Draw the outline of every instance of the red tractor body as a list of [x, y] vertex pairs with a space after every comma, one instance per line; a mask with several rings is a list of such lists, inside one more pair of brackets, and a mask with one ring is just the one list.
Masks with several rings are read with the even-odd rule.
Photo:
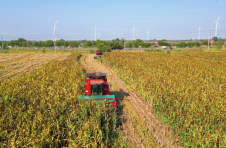
[[103, 52], [101, 51], [96, 51], [94, 58], [95, 59], [97, 59], [97, 57], [104, 57]]
[[107, 77], [106, 73], [88, 73], [87, 76], [86, 83], [84, 84], [85, 90], [85, 96], [79, 96], [79, 99], [83, 99], [88, 100], [92, 99], [94, 101], [102, 101], [106, 100], [112, 104], [116, 109], [117, 105], [117, 104], [115, 95], [110, 95], [110, 85], [107, 80], [106, 75]]

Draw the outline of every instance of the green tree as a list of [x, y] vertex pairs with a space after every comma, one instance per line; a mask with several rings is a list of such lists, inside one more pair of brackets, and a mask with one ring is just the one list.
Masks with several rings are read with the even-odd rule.
[[56, 41], [56, 46], [60, 46], [58, 47], [64, 46], [64, 41], [61, 40], [63, 39]]
[[224, 42], [216, 42], [215, 41], [214, 46], [216, 46], [217, 49], [222, 49], [222, 48], [224, 44]]
[[18, 38], [18, 42], [21, 42], [26, 41], [24, 38]]
[[188, 42], [187, 44], [189, 48], [191, 48], [195, 46], [195, 43], [193, 42]]
[[158, 41], [158, 44], [161, 46], [171, 46], [171, 44], [164, 40], [160, 40], [162, 41]]
[[24, 41], [19, 43], [23, 43], [21, 45], [21, 47], [26, 47], [27, 45], [26, 41]]
[[217, 38], [216, 36], [211, 39], [216, 42], [218, 41], [218, 36]]
[[114, 42], [113, 48], [115, 49], [120, 47], [120, 46], [119, 42]]
[[32, 46], [37, 47], [39, 47], [39, 42], [34, 42], [33, 41]]
[[198, 42], [194, 42], [194, 46], [196, 47], [200, 47], [202, 45]]
[[148, 48], [152, 46], [154, 44], [150, 43], [144, 43], [143, 49], [144, 48]]
[[112, 47], [113, 47], [114, 44], [113, 41], [106, 41], [106, 45]]
[[92, 41], [92, 45], [95, 46], [96, 46], [96, 41]]
[[122, 38], [121, 37], [120, 44], [120, 45], [124, 47], [125, 40]]
[[64, 47], [65, 47], [69, 46], [69, 42], [68, 41], [64, 41]]
[[225, 42], [226, 40], [222, 38], [218, 38], [218, 41], [221, 42]]
[[97, 44], [98, 50], [101, 50], [103, 52], [109, 51], [110, 52], [111, 51], [111, 47], [106, 45], [104, 42], [99, 43]]
[[43, 41], [39, 41], [39, 47], [46, 47], [45, 42]]
[[127, 42], [126, 44], [126, 48], [132, 48], [133, 47], [132, 42]]
[[52, 40], [49, 40], [45, 41], [45, 46], [48, 47], [53, 47], [54, 45], [53, 41]]
[[12, 40], [11, 42], [11, 46], [18, 46], [19, 45], [19, 41], [17, 40]]
[[92, 46], [92, 42], [91, 41], [87, 41], [87, 45], [86, 43], [87, 47], [91, 47]]
[[27, 41], [26, 42], [26, 46], [30, 47], [32, 44], [33, 43], [29, 40]]
[[138, 41], [136, 40], [132, 40], [131, 43], [132, 43], [132, 47], [134, 47], [138, 48], [139, 46]]
[[188, 44], [184, 42], [178, 42], [176, 46], [178, 47], [176, 48], [184, 48], [188, 46]]

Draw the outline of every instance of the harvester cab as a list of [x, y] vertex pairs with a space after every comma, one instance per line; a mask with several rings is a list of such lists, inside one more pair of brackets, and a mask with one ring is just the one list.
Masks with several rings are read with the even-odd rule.
[[95, 59], [97, 59], [97, 57], [104, 57], [103, 52], [101, 51], [96, 51], [94, 58]]
[[106, 73], [102, 73], [96, 72], [98, 73], [87, 73], [87, 77], [86, 82], [84, 85], [85, 91], [85, 95], [83, 96], [79, 96], [79, 99], [90, 100], [95, 101], [93, 102], [103, 101], [107, 100], [107, 102], [110, 102], [112, 106], [117, 107], [117, 104], [115, 95], [110, 95], [110, 84], [108, 82], [106, 77], [107, 75]]

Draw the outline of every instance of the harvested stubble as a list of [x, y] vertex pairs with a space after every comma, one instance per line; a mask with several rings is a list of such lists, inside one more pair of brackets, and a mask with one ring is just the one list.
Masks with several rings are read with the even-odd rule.
[[21, 53], [19, 54], [0, 54], [0, 83], [6, 79], [10, 77], [11, 78], [18, 75], [29, 72], [39, 67], [44, 63], [48, 63], [51, 60], [59, 60], [59, 61], [64, 59], [71, 54], [67, 53], [62, 54], [60, 53], [56, 54], [46, 53], [47, 54], [39, 53]]

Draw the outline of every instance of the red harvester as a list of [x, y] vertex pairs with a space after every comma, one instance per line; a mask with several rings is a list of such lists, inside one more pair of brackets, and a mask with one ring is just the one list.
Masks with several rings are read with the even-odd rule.
[[94, 101], [95, 102], [102, 101], [106, 100], [111, 103], [112, 106], [117, 107], [117, 103], [115, 95], [110, 95], [110, 84], [108, 82], [106, 77], [107, 75], [106, 73], [102, 73], [96, 72], [98, 73], [87, 73], [87, 77], [86, 82], [84, 85], [85, 89], [85, 95], [83, 96], [79, 96], [79, 99], [90, 100]]
[[104, 57], [103, 52], [101, 51], [96, 51], [94, 58], [95, 59], [97, 59], [97, 57]]

